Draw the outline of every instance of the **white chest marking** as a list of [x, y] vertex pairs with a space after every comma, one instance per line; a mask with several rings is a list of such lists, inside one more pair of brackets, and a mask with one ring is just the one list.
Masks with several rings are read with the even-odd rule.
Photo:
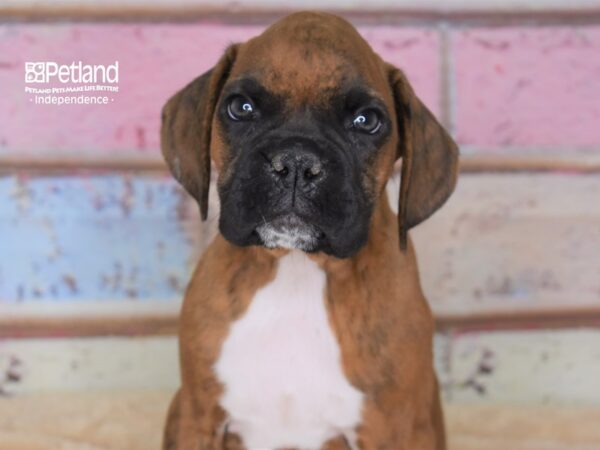
[[229, 430], [240, 435], [248, 450], [260, 450], [293, 447], [300, 449], [318, 449], [330, 438], [343, 435], [352, 440], [353, 430], [361, 418], [362, 394], [349, 383], [343, 373], [339, 345], [330, 326], [324, 301], [325, 273], [303, 253], [292, 252], [280, 259], [276, 279], [257, 292], [245, 314], [232, 325], [215, 366], [216, 375], [225, 387], [221, 402], [229, 417]]

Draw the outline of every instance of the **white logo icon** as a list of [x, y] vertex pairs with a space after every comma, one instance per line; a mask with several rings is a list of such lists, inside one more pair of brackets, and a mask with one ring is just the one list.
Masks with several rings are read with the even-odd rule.
[[25, 62], [25, 83], [43, 83], [46, 81], [45, 74], [45, 70], [46, 64], [43, 62]]

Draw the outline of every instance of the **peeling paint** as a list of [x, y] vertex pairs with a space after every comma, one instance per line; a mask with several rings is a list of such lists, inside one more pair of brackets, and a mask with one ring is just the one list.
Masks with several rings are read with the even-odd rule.
[[454, 107], [457, 138], [460, 144], [485, 148], [513, 146], [517, 148], [558, 147], [569, 153], [576, 147], [596, 149], [600, 140], [600, 129], [597, 125], [600, 115], [600, 90], [596, 87], [600, 68], [600, 26], [574, 27], [567, 26], [478, 28], [455, 29], [450, 32], [450, 46], [455, 71], [453, 75], [456, 103]]
[[88, 177], [69, 176], [53, 177], [27, 177], [11, 176], [0, 178], [0, 258], [0, 302], [50, 300], [54, 301], [120, 299], [179, 299], [189, 278], [194, 251], [184, 230], [193, 229], [197, 220], [191, 216], [180, 218], [177, 212], [184, 197], [176, 183], [167, 177], [119, 175], [101, 175]]
[[[19, 157], [45, 155], [51, 148], [53, 156], [110, 155], [158, 158], [160, 110], [170, 96], [193, 79], [213, 66], [230, 43], [245, 41], [261, 32], [265, 25], [227, 25], [214, 23], [187, 24], [67, 24], [0, 24], [0, 53], [3, 65], [0, 71], [0, 84], [5, 95], [0, 106], [0, 141], [6, 153]], [[73, 105], [66, 107], [42, 106], [30, 103], [23, 90], [24, 54], [31, 62], [61, 59], [89, 61], [99, 65], [120, 61], [119, 92], [114, 97], [115, 101], [103, 106]], [[405, 69], [415, 89], [434, 112], [439, 112], [439, 40], [437, 32], [423, 27], [365, 26], [359, 28], [384, 59]]]

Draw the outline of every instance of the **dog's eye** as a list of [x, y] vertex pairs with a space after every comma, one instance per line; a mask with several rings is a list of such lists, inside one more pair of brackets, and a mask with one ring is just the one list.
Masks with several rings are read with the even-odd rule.
[[227, 111], [230, 118], [235, 121], [248, 120], [252, 119], [254, 117], [255, 109], [253, 104], [250, 100], [243, 96], [237, 95], [230, 100], [227, 107]]
[[356, 130], [367, 133], [372, 134], [376, 133], [381, 127], [381, 122], [377, 112], [375, 110], [369, 109], [361, 112], [357, 114], [353, 120], [353, 126]]

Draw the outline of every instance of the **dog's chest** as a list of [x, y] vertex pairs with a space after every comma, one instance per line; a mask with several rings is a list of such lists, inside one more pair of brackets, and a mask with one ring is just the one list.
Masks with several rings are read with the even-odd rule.
[[353, 429], [360, 422], [362, 394], [349, 383], [342, 371], [340, 351], [337, 340], [330, 325], [324, 299], [325, 275], [317, 265], [303, 254], [293, 252], [280, 259], [276, 279], [257, 292], [245, 314], [233, 324], [221, 350], [215, 369], [218, 379], [225, 386], [221, 404], [228, 414], [228, 430], [240, 435], [249, 450], [291, 447], [306, 449], [317, 449], [330, 438], [343, 435], [352, 440]]

